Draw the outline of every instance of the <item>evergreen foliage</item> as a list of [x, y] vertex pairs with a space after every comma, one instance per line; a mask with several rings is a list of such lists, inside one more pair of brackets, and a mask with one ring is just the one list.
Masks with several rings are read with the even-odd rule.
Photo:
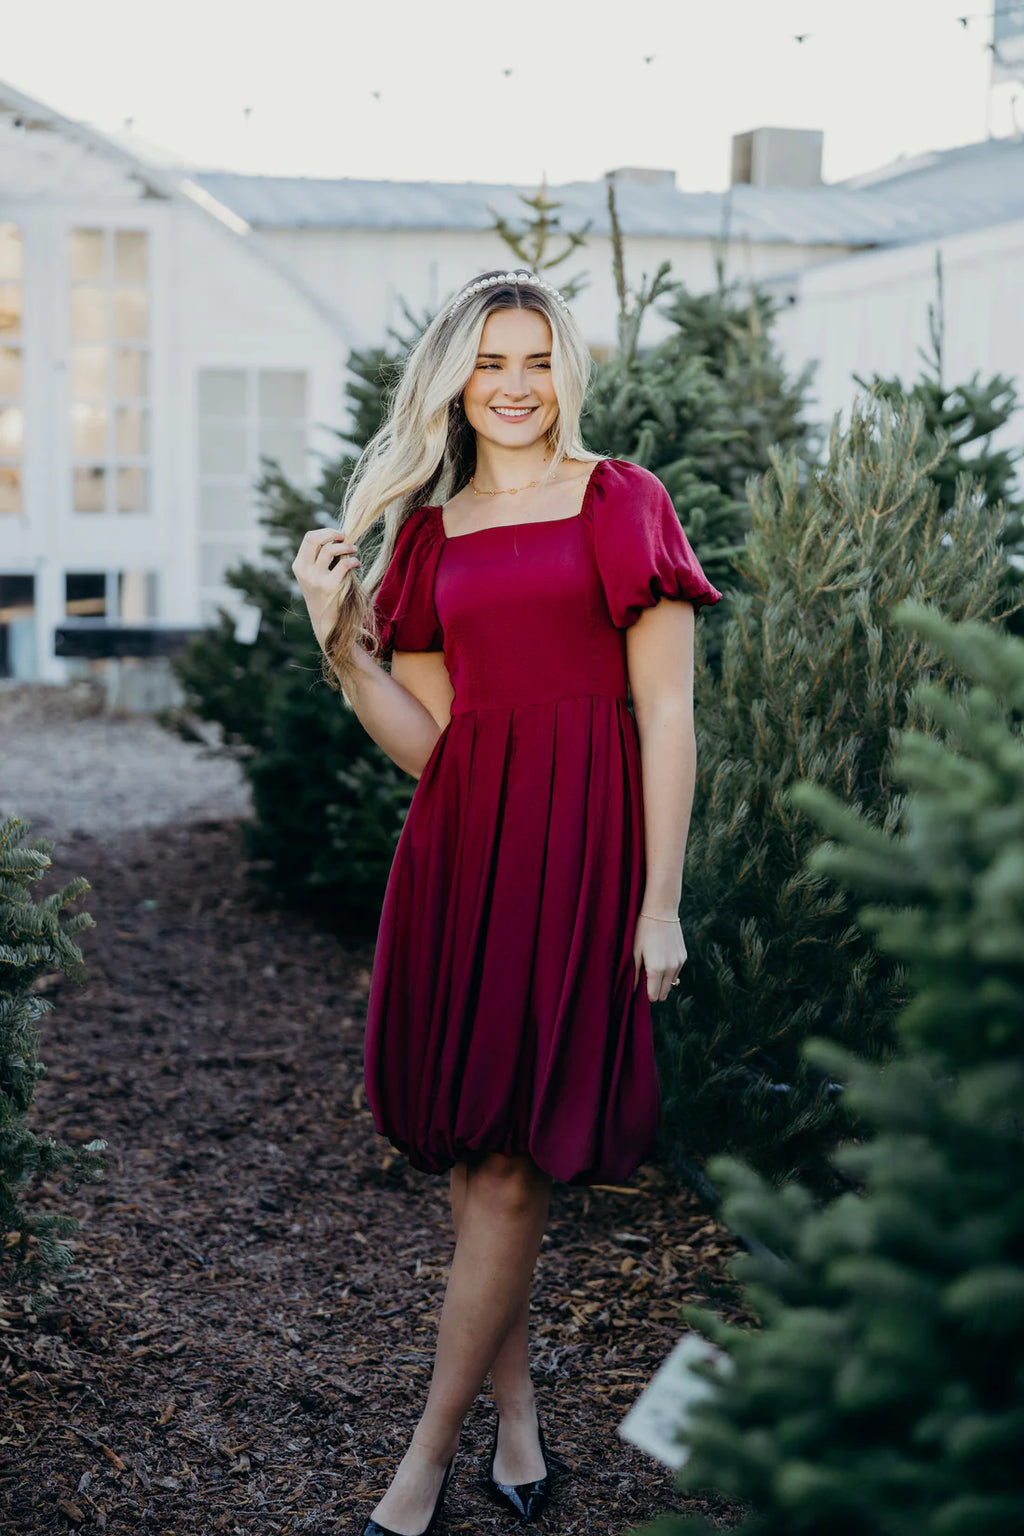
[[[489, 205], [494, 222], [493, 228], [520, 263], [533, 272], [552, 277], [553, 271], [584, 245], [591, 226], [591, 220], [577, 230], [563, 229], [559, 212], [563, 204], [549, 196], [547, 182], [543, 179], [541, 185], [531, 198], [519, 193], [519, 200], [527, 211], [519, 228]], [[552, 280], [568, 300], [574, 298], [585, 285], [584, 277], [564, 278], [555, 273]], [[556, 249], [555, 242], [561, 242], [561, 249]]]
[[1001, 612], [1005, 558], [983, 499], [961, 482], [956, 503], [945, 512], [920, 449], [921, 408], [893, 412], [883, 401], [857, 403], [847, 433], [834, 426], [826, 464], [806, 478], [796, 457], [772, 454], [772, 470], [752, 487], [753, 526], [737, 570], [744, 584], [726, 621], [720, 680], [697, 669], [698, 785], [688, 845], [681, 918], [691, 956], [674, 996], [657, 1010], [666, 1151], [683, 1170], [715, 1153], [739, 1150], [772, 1177], [813, 1170], [841, 1127], [828, 1074], [801, 1053], [808, 1036], [824, 1036], [868, 1054], [884, 1051], [904, 983], [900, 973], [852, 923], [842, 894], [804, 863], [815, 829], [787, 797], [793, 781], [806, 778], [841, 794], [879, 827], [891, 830], [900, 811], [890, 760], [893, 731], [916, 722], [910, 693], [923, 670], [950, 671], [923, 638], [891, 627], [891, 611], [905, 599], [927, 600], [946, 618], [995, 620]]
[[983, 380], [977, 370], [965, 383], [950, 387], [945, 379], [945, 322], [941, 252], [936, 254], [936, 301], [928, 306], [930, 350], [921, 350], [922, 372], [909, 388], [898, 379], [874, 375], [869, 386], [859, 377], [856, 381], [897, 407], [905, 403], [917, 403], [923, 411], [922, 454], [934, 459], [931, 475], [938, 488], [941, 506], [947, 511], [954, 506], [961, 478], [969, 475], [1000, 525], [1000, 536], [1009, 557], [1006, 572], [1009, 629], [1024, 634], [1024, 608], [1018, 606], [1024, 593], [1024, 504], [1015, 496], [1017, 464], [1021, 456], [1018, 449], [992, 447], [992, 436], [1009, 423], [1019, 407], [1015, 382], [999, 374]]
[[668, 261], [661, 261], [652, 279], [642, 274], [639, 288], [629, 284], [626, 273], [625, 244], [617, 209], [616, 185], [613, 177], [608, 176], [606, 194], [611, 239], [612, 269], [618, 307], [617, 324], [618, 347], [616, 360], [620, 372], [630, 369], [637, 360], [641, 328], [646, 314], [656, 301], [673, 287], [670, 277], [671, 265]]
[[[814, 437], [802, 417], [813, 368], [789, 379], [770, 335], [776, 309], [766, 293], [734, 284], [697, 296], [670, 278], [667, 262], [634, 290], [626, 281], [623, 240], [617, 217], [613, 183], [609, 182], [608, 201], [619, 312], [617, 357], [595, 368], [583, 423], [587, 441], [594, 450], [640, 463], [662, 479], [710, 580], [726, 594], [737, 585], [735, 563], [751, 521], [745, 485], [749, 475], [767, 471], [771, 447], [810, 457]], [[640, 350], [639, 339], [644, 316], [659, 299], [665, 301], [660, 313], [672, 325], [668, 336], [654, 347]], [[707, 658], [716, 665], [720, 641], [718, 630], [729, 604], [708, 613], [711, 637]]]
[[[810, 859], [815, 872], [863, 903], [857, 920], [909, 977], [912, 995], [897, 1024], [905, 1055], [881, 1068], [832, 1043], [816, 1042], [808, 1053], [819, 1068], [841, 1080], [870, 1138], [841, 1148], [835, 1161], [857, 1188], [819, 1207], [800, 1185], [774, 1191], [745, 1165], [717, 1159], [711, 1171], [726, 1191], [725, 1220], [772, 1251], [734, 1261], [764, 1327], [734, 1329], [699, 1311], [687, 1316], [726, 1349], [734, 1368], [693, 1412], [684, 1436], [692, 1454], [679, 1481], [689, 1489], [713, 1486], [751, 1508], [738, 1530], [756, 1536], [998, 1536], [1024, 1528], [1024, 779], [1024, 643], [978, 621], [953, 626], [922, 605], [905, 604], [892, 616], [901, 633], [941, 654], [945, 670], [967, 676], [969, 688], [953, 689], [932, 678], [916, 690], [932, 731], [901, 734], [893, 771], [908, 793], [901, 828], [884, 830], [820, 786], [802, 784], [792, 797], [830, 836]], [[664, 1534], [711, 1530], [693, 1521], [666, 1520], [655, 1528]]]
[[34, 988], [45, 973], [63, 972], [76, 979], [83, 959], [72, 937], [94, 921], [85, 911], [63, 917], [64, 909], [90, 887], [81, 876], [37, 902], [30, 888], [50, 868], [49, 843], [42, 839], [25, 842], [28, 824], [13, 815], [0, 820], [0, 1267], [34, 1283], [47, 1270], [67, 1270], [72, 1254], [66, 1240], [79, 1226], [69, 1215], [27, 1209], [26, 1200], [45, 1181], [60, 1173], [71, 1192], [83, 1181], [97, 1181], [104, 1166], [101, 1140], [76, 1149], [36, 1133], [28, 1124], [36, 1087], [45, 1070], [39, 1058], [38, 1021], [53, 1009], [53, 1004]]

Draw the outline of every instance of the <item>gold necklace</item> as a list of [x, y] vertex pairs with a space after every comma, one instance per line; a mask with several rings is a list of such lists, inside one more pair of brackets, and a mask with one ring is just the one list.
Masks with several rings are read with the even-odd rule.
[[469, 482], [476, 496], [495, 496], [501, 494], [515, 495], [524, 490], [536, 487], [540, 481], [533, 481], [521, 487], [500, 489], [496, 490], [483, 490], [477, 487], [475, 481], [475, 477], [471, 476]]

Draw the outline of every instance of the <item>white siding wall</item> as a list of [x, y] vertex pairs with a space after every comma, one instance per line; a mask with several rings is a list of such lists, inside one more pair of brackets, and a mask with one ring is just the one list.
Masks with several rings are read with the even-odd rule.
[[[326, 306], [343, 318], [356, 346], [380, 345], [391, 325], [403, 330], [402, 301], [417, 315], [436, 306], [481, 271], [515, 265], [506, 246], [491, 232], [434, 230], [287, 229], [259, 231], [257, 238], [285, 268], [298, 274]], [[616, 307], [609, 238], [591, 235], [584, 246], [550, 275], [556, 286], [562, 276], [585, 275], [589, 281], [573, 305], [588, 341], [594, 348], [614, 345]], [[627, 275], [636, 284], [644, 273], [652, 276], [663, 259], [671, 262], [673, 275], [698, 292], [708, 289], [715, 282], [714, 251], [711, 241], [629, 237], [626, 242]], [[727, 275], [742, 278], [758, 278], [836, 257], [845, 247], [734, 243], [728, 249]], [[664, 329], [657, 316], [652, 316], [644, 338], [654, 342]]]
[[[868, 253], [802, 272], [792, 286], [797, 301], [779, 315], [778, 336], [788, 362], [795, 368], [810, 360], [820, 360], [814, 386], [816, 416], [826, 423], [837, 410], [847, 417], [856, 388], [854, 374], [869, 378], [875, 372], [913, 382], [922, 371], [919, 349], [929, 350], [928, 306], [936, 301], [935, 252], [942, 251], [945, 326], [944, 377], [950, 386], [965, 382], [978, 370], [984, 378], [999, 372], [1024, 383], [1024, 308], [1019, 300], [1024, 280], [1024, 222], [1016, 222], [901, 249]], [[1004, 445], [1020, 444], [1021, 422], [1015, 419], [999, 435]]]

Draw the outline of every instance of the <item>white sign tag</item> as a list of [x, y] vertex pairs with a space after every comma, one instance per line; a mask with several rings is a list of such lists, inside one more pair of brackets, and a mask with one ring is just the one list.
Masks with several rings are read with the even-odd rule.
[[726, 1353], [699, 1334], [691, 1333], [685, 1336], [666, 1359], [618, 1427], [619, 1435], [675, 1471], [684, 1466], [689, 1454], [684, 1438], [692, 1406], [713, 1392], [714, 1386], [690, 1368], [698, 1361], [712, 1361], [723, 1374], [732, 1369], [732, 1361]]

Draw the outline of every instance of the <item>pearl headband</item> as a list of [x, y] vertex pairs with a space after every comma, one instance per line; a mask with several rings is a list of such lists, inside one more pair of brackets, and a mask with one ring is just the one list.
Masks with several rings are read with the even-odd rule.
[[446, 318], [451, 318], [462, 304], [474, 295], [493, 287], [515, 284], [535, 286], [545, 291], [556, 299], [567, 313], [570, 313], [568, 304], [559, 291], [544, 280], [529, 272], [514, 271], [483, 279], [471, 285], [459, 294], [446, 313]]

